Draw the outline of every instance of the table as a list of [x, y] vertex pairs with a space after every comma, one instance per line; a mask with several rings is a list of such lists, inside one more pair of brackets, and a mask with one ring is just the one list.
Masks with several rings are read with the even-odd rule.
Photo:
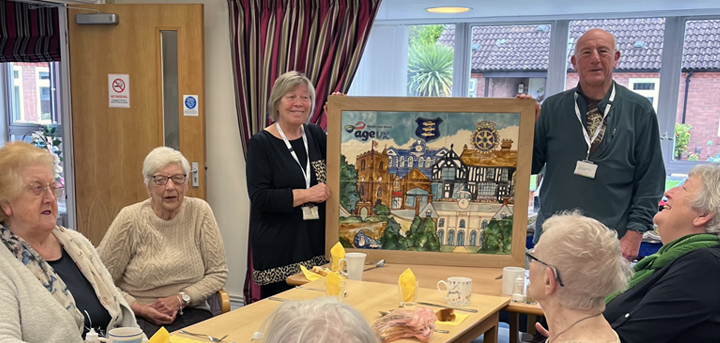
[[[417, 265], [398, 264], [386, 263], [384, 267], [363, 272], [363, 281], [369, 281], [396, 285], [400, 274], [407, 268], [411, 269], [419, 282], [421, 288], [435, 288], [438, 281], [453, 276], [464, 276], [473, 279], [473, 294], [479, 294], [502, 297], [509, 300], [510, 296], [502, 294], [502, 280], [497, 278], [503, 273], [501, 268], [480, 268], [445, 266]], [[510, 302], [503, 310], [510, 313], [510, 333], [519, 333], [519, 314], [528, 314], [528, 325], [527, 332], [534, 334], [534, 323], [537, 316], [543, 316], [542, 309], [537, 305]], [[289, 285], [303, 285], [309, 282], [302, 273], [298, 273], [285, 279]], [[510, 342], [515, 343], [519, 341], [518, 336], [510, 334]], [[440, 296], [438, 291], [434, 292]]]
[[[497, 343], [499, 311], [508, 305], [509, 299], [500, 297], [473, 294], [470, 307], [478, 310], [478, 313], [467, 313], [471, 315], [458, 326], [438, 326], [439, 329], [448, 330], [449, 334], [434, 333], [429, 342], [435, 343], [448, 342], [470, 342], [485, 333], [485, 343]], [[282, 303], [266, 299], [185, 328], [189, 332], [205, 333], [215, 336], [229, 335], [224, 341], [249, 342], [254, 332], [259, 330], [265, 318]], [[399, 302], [397, 284], [393, 285], [363, 281], [347, 280], [345, 288], [348, 296], [343, 301], [359, 311], [370, 325], [381, 317], [379, 311], [386, 311], [392, 308], [396, 308]], [[296, 288], [282, 293], [275, 297], [293, 300], [306, 300], [325, 296], [325, 292], [313, 290]], [[442, 296], [435, 290], [420, 287], [418, 300], [435, 303], [444, 303]], [[307, 284], [307, 287], [324, 289], [324, 278]], [[396, 342], [418, 342], [418, 339], [403, 339]], [[176, 332], [171, 335], [183, 336]]]

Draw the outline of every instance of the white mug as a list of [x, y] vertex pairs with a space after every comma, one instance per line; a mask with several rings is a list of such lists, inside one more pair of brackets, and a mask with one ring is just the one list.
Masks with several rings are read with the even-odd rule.
[[[446, 300], [447, 304], [450, 306], [460, 307], [469, 306], [470, 304], [472, 289], [472, 279], [465, 277], [449, 277], [447, 281], [441, 279], [437, 284], [437, 289]], [[444, 284], [447, 292], [443, 292], [440, 288], [440, 284]]]
[[142, 343], [143, 337], [143, 332], [140, 328], [134, 327], [123, 327], [111, 329], [108, 333], [108, 343]]
[[[341, 274], [349, 279], [354, 280], [362, 280], [363, 269], [365, 261], [367, 255], [364, 253], [346, 253], [345, 258], [338, 260], [338, 269]], [[347, 267], [347, 272], [343, 271], [342, 262], [344, 260]]]
[[518, 276], [521, 276], [524, 280], [525, 276], [525, 269], [520, 267], [503, 267], [502, 288], [502, 293], [506, 295], [512, 295], [514, 283]]

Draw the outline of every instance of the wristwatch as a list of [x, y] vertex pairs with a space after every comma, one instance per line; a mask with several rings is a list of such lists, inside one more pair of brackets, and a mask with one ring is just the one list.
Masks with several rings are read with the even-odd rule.
[[186, 293], [184, 292], [180, 292], [181, 298], [184, 304], [183, 308], [184, 307], [188, 306], [190, 304], [191, 300], [190, 296]]

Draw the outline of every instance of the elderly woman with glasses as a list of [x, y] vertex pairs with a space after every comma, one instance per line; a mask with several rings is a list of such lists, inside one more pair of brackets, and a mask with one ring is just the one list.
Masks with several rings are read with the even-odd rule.
[[583, 343], [620, 342], [619, 337], [602, 315], [605, 305], [605, 297], [626, 287], [631, 272], [629, 264], [622, 256], [620, 244], [615, 233], [596, 220], [573, 213], [554, 215], [543, 224], [543, 233], [534, 251], [525, 253], [529, 263], [530, 284], [527, 292], [536, 299], [541, 306], [548, 322], [550, 333], [547, 343], [574, 342]]
[[0, 342], [63, 343], [82, 342], [85, 335], [91, 328], [102, 334], [113, 328], [137, 326], [132, 310], [115, 286], [111, 277], [91, 243], [79, 233], [56, 225], [58, 213], [57, 199], [63, 195], [62, 186], [55, 181], [54, 169], [55, 159], [48, 151], [23, 142], [7, 143], [0, 151], [0, 241], [0, 303]]
[[720, 165], [698, 165], [690, 170], [688, 179], [682, 184], [665, 192], [667, 201], [662, 211], [656, 214], [654, 218], [663, 246], [656, 254], [644, 258], [634, 266], [635, 275], [631, 278], [627, 291], [609, 296], [604, 316], [618, 333], [622, 341], [628, 343], [645, 342], [662, 343], [671, 342], [716, 343], [720, 341], [720, 297], [717, 288], [720, 283], [720, 213]]
[[115, 283], [124, 293], [125, 298], [138, 318], [138, 324], [149, 337], [162, 326], [173, 331], [212, 317], [207, 299], [223, 288], [228, 275], [222, 239], [212, 210], [204, 200], [185, 196], [188, 189], [187, 178], [190, 168], [187, 159], [179, 152], [169, 147], [157, 147], [145, 157], [142, 171], [149, 198], [121, 210], [111, 225], [98, 248], [101, 257], [110, 272]]

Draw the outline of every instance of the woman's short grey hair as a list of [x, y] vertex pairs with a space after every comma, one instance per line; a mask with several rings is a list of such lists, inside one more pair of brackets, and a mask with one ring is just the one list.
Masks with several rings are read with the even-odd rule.
[[541, 248], [541, 254], [540, 259], [556, 268], [564, 284], [557, 292], [560, 304], [571, 309], [595, 312], [602, 312], [605, 307], [605, 298], [612, 293], [624, 291], [633, 272], [628, 261], [623, 257], [621, 247], [615, 231], [609, 229], [597, 220], [583, 216], [578, 212], [566, 212], [552, 216], [543, 223], [543, 233], [538, 243]]
[[311, 300], [285, 302], [266, 318], [261, 328], [263, 336], [263, 343], [303, 343], [307, 342], [320, 343], [375, 343], [379, 341], [367, 322], [359, 312], [350, 306], [339, 302], [333, 297], [323, 297]]
[[698, 176], [701, 182], [696, 198], [691, 201], [691, 205], [694, 209], [709, 213], [714, 215], [706, 225], [705, 229], [706, 233], [720, 235], [720, 165], [716, 164], [707, 164], [703, 165], [698, 165], [690, 169], [689, 176]]
[[295, 71], [288, 71], [277, 78], [272, 89], [268, 102], [268, 107], [269, 115], [274, 122], [277, 122], [279, 115], [278, 109], [281, 100], [284, 95], [293, 90], [300, 85], [304, 84], [307, 87], [311, 102], [311, 107], [308, 116], [308, 120], [313, 113], [315, 105], [315, 89], [310, 80], [302, 73]]
[[178, 151], [172, 148], [166, 147], [157, 147], [150, 152], [146, 157], [143, 164], [143, 169], [142, 171], [145, 182], [145, 184], [149, 186], [152, 180], [152, 176], [161, 169], [170, 164], [175, 163], [180, 165], [185, 175], [188, 175], [190, 171], [190, 166], [188, 160]]

